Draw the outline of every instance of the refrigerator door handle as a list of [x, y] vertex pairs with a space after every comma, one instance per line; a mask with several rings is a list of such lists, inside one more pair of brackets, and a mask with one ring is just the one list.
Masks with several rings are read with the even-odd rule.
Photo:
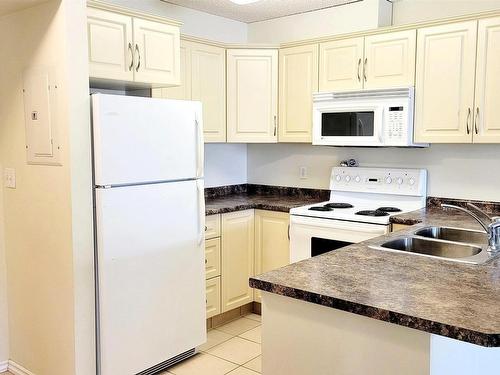
[[203, 180], [197, 180], [196, 183], [197, 187], [198, 199], [198, 243], [199, 247], [203, 244], [205, 235], [205, 222], [204, 224], [205, 216], [204, 187]]
[[197, 150], [197, 164], [196, 177], [198, 178], [202, 178], [203, 176], [204, 159], [203, 140], [203, 130], [201, 125], [198, 119], [198, 114], [196, 114], [195, 119], [196, 128], [197, 132], [196, 142]]

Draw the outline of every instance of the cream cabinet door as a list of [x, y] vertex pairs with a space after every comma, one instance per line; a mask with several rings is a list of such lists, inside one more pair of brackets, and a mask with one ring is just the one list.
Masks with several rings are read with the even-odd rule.
[[179, 27], [141, 19], [133, 18], [135, 64], [134, 71], [134, 81], [141, 82], [156, 84], [177, 85], [181, 84], [180, 73], [180, 34]]
[[246, 210], [222, 215], [222, 312], [228, 311], [253, 301], [253, 290], [249, 286], [249, 278], [254, 275], [254, 210]]
[[312, 45], [280, 49], [279, 54], [279, 142], [312, 142], [312, 93], [318, 92], [318, 54], [319, 46], [316, 44]]
[[319, 90], [323, 92], [325, 91], [354, 90], [363, 88], [362, 71], [363, 58], [364, 54], [364, 37], [321, 43], [320, 45]]
[[415, 132], [414, 138], [416, 142], [446, 143], [472, 143], [475, 63], [476, 51], [477, 21], [458, 23], [418, 29], [417, 46]]
[[416, 37], [416, 30], [408, 30], [399, 32], [387, 33], [365, 37], [365, 59], [363, 63], [363, 70], [364, 88], [369, 89], [388, 88], [395, 87], [414, 86], [415, 82]]
[[152, 89], [152, 97], [159, 98], [172, 99], [187, 100], [191, 100], [191, 59], [190, 52], [185, 44], [185, 42], [181, 41], [180, 48], [180, 74], [181, 80], [179, 86], [176, 86]]
[[473, 139], [474, 143], [500, 143], [500, 119], [498, 112], [500, 105], [500, 17], [489, 19], [479, 20], [476, 77], [475, 100], [475, 107], [474, 116], [475, 122]]
[[191, 54], [191, 75], [192, 99], [201, 101], [203, 105], [203, 125], [205, 142], [226, 142], [226, 64], [225, 49], [208, 45], [196, 43], [189, 43]]
[[[290, 257], [289, 246], [289, 214], [285, 213], [260, 210], [255, 210], [255, 274], [257, 275], [266, 272], [288, 265]], [[261, 293], [255, 288], [255, 301], [261, 302]]]
[[262, 49], [228, 49], [227, 54], [227, 141], [238, 143], [277, 143], [278, 81], [278, 50]]
[[207, 319], [221, 313], [221, 297], [220, 290], [221, 286], [220, 277], [216, 277], [206, 281], [206, 317]]
[[92, 78], [112, 79], [121, 80], [132, 81], [134, 76], [133, 67], [133, 39], [132, 18], [127, 16], [92, 8], [87, 8], [87, 18], [88, 48], [90, 76]]

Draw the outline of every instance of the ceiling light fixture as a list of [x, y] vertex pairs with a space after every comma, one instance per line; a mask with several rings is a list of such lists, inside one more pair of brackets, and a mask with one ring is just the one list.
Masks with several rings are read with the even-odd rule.
[[239, 5], [244, 5], [252, 3], [259, 1], [261, 0], [229, 0], [232, 2]]

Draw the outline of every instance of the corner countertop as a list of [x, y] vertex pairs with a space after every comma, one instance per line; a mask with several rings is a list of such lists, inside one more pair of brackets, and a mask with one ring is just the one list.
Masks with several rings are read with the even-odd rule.
[[[411, 328], [487, 347], [500, 347], [500, 257], [484, 265], [470, 265], [408, 254], [372, 249], [368, 246], [380, 242], [379, 238], [353, 245], [312, 258], [251, 278], [250, 285], [258, 289], [365, 316]], [[467, 215], [458, 212], [446, 211], [436, 207], [432, 207], [393, 217], [395, 223], [414, 225], [408, 229], [389, 234], [386, 238], [411, 234], [420, 227], [429, 225], [448, 226], [461, 228], [480, 229], [479, 225]]]
[[211, 215], [238, 211], [250, 209], [258, 209], [283, 212], [289, 212], [292, 208], [328, 200], [329, 196], [329, 191], [325, 190], [306, 189], [283, 187], [275, 187], [256, 185], [249, 185], [251, 188], [244, 188], [243, 191], [233, 192], [226, 195], [217, 195], [213, 197], [207, 197], [205, 200], [205, 211], [206, 215]]

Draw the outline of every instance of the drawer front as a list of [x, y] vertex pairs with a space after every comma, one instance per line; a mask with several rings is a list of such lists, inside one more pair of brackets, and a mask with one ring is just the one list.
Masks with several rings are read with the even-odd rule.
[[206, 281], [206, 317], [207, 319], [213, 316], [217, 315], [221, 313], [221, 292], [220, 288], [221, 284], [220, 281], [220, 277], [216, 277]]
[[205, 225], [205, 238], [207, 239], [211, 239], [216, 237], [220, 237], [220, 215], [216, 214], [218, 215], [214, 215], [206, 216]]
[[220, 238], [213, 238], [215, 239], [205, 240], [205, 262], [206, 280], [214, 277], [220, 276], [221, 272], [221, 255]]

